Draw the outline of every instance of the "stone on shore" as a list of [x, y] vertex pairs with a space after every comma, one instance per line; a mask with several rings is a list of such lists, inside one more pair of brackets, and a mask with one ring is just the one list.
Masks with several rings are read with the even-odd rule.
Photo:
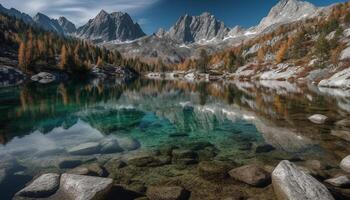
[[350, 180], [349, 176], [343, 175], [336, 177], [325, 180], [325, 182], [330, 184], [336, 187], [348, 188], [350, 185]]
[[191, 194], [183, 188], [179, 186], [169, 186], [171, 187], [165, 186], [152, 186], [148, 187], [146, 194], [149, 199], [152, 200], [185, 200], [189, 198], [189, 194]]
[[316, 124], [324, 124], [325, 122], [328, 118], [327, 116], [319, 114], [315, 114], [315, 115], [310, 116], [308, 119], [312, 122]]
[[69, 174], [62, 174], [60, 184], [60, 192], [75, 200], [100, 200], [105, 198], [111, 190], [113, 183], [113, 179], [88, 176], [77, 175]]
[[326, 187], [319, 182], [314, 178], [306, 173], [298, 169], [298, 167], [292, 163], [286, 160], [280, 162], [278, 166], [275, 169], [272, 174], [272, 181], [273, 187], [278, 200], [298, 200], [305, 199], [330, 200], [334, 200], [334, 199]]
[[100, 144], [96, 142], [91, 142], [87, 143], [81, 144], [68, 150], [68, 154], [69, 153], [73, 155], [90, 155], [99, 153], [100, 149]]
[[33, 198], [42, 198], [50, 196], [55, 193], [58, 189], [59, 188], [59, 184], [60, 174], [50, 173], [48, 174], [44, 174], [39, 177], [26, 187], [17, 193], [16, 196], [19, 196]]
[[340, 167], [346, 172], [350, 173], [350, 155], [349, 155], [343, 159], [340, 164]]
[[270, 174], [267, 172], [262, 168], [254, 164], [250, 165], [247, 165], [233, 169], [229, 171], [229, 175], [233, 178], [240, 181], [252, 186], [257, 187], [264, 187], [270, 184], [271, 180]]

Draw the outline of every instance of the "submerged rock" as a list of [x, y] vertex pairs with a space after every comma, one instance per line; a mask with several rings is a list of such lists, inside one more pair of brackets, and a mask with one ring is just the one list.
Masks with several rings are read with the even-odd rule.
[[112, 173], [117, 170], [126, 166], [128, 165], [123, 161], [119, 159], [113, 158], [115, 159], [112, 159], [108, 161], [107, 162], [104, 166], [105, 169], [110, 173]]
[[264, 187], [270, 184], [271, 180], [270, 174], [263, 169], [258, 166], [254, 164], [250, 165], [248, 165], [236, 168], [230, 171], [229, 172], [230, 176], [235, 179], [250, 185], [257, 187]]
[[96, 142], [88, 142], [90, 143], [81, 144], [68, 150], [68, 154], [69, 153], [73, 155], [90, 155], [99, 153], [100, 149], [100, 144]]
[[55, 193], [58, 189], [59, 188], [60, 174], [50, 173], [48, 174], [44, 174], [39, 177], [36, 179], [29, 185], [17, 193], [16, 196], [28, 197], [33, 198], [42, 198], [50, 196]]
[[101, 148], [100, 151], [101, 153], [106, 154], [122, 152], [123, 150], [120, 146], [117, 140], [118, 139], [111, 138], [107, 138], [105, 139], [101, 142], [100, 143]]
[[180, 165], [185, 165], [194, 164], [198, 162], [197, 158], [198, 156], [194, 151], [188, 150], [178, 149], [174, 149], [172, 152], [172, 163]]
[[52, 74], [47, 72], [41, 72], [37, 74], [32, 76], [31, 79], [33, 81], [34, 81], [44, 84], [50, 83], [55, 81], [56, 79], [55, 75]]
[[330, 200], [334, 200], [334, 199], [326, 187], [319, 182], [314, 178], [306, 173], [298, 169], [299, 168], [290, 162], [285, 160], [280, 162], [278, 166], [275, 169], [272, 174], [272, 181], [275, 193], [278, 199], [283, 200], [296, 200], [307, 199]]
[[343, 175], [333, 178], [325, 180], [325, 182], [337, 187], [341, 187], [348, 188], [350, 185], [350, 180], [349, 176]]
[[264, 144], [256, 146], [255, 151], [255, 153], [265, 153], [275, 150], [275, 147], [271, 146], [273, 145], [267, 144]]
[[349, 155], [343, 159], [340, 164], [340, 167], [345, 171], [349, 173], [350, 173], [350, 155]]
[[64, 174], [61, 176], [60, 187], [60, 192], [75, 200], [97, 200], [104, 199], [110, 191], [112, 187], [113, 183], [113, 179], [87, 176], [68, 174]]
[[327, 116], [319, 114], [315, 114], [315, 115], [310, 116], [308, 119], [312, 122], [316, 124], [321, 124], [325, 123], [325, 122], [328, 118]]
[[108, 176], [108, 174], [106, 170], [101, 166], [97, 163], [93, 163], [93, 164], [86, 165], [75, 168], [69, 171], [70, 174], [83, 175], [95, 176], [104, 177]]
[[149, 186], [146, 193], [147, 197], [151, 200], [185, 200], [189, 198], [190, 193], [183, 188], [179, 186], [169, 186], [171, 187], [165, 186]]
[[141, 145], [139, 141], [135, 139], [126, 137], [122, 138], [118, 138], [118, 142], [120, 147], [125, 150], [130, 151], [135, 150], [139, 148], [140, 148]]
[[213, 161], [209, 162], [210, 161], [203, 161], [198, 164], [198, 167], [199, 173], [203, 178], [208, 179], [220, 179], [224, 178], [228, 175], [228, 171], [229, 167], [225, 164], [221, 162], [217, 162]]
[[69, 169], [74, 168], [82, 164], [82, 161], [77, 159], [61, 159], [63, 160], [59, 161], [58, 166], [61, 169]]

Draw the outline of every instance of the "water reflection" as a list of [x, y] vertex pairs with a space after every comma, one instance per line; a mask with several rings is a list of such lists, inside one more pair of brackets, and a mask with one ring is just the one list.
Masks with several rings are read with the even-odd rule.
[[[263, 81], [254, 83], [250, 82], [235, 82], [191, 83], [180, 81], [168, 81], [140, 79], [128, 84], [106, 82], [72, 83], [53, 85], [41, 85], [31, 84], [13, 88], [0, 89], [0, 155], [12, 154], [34, 172], [30, 173], [35, 176], [35, 170], [39, 168], [55, 167], [62, 158], [71, 158], [70, 150], [74, 147], [91, 142], [101, 144], [106, 140], [128, 141], [127, 145], [140, 143], [141, 150], [158, 148], [165, 145], [173, 145], [184, 146], [202, 142], [208, 142], [214, 145], [220, 158], [239, 160], [261, 159], [276, 162], [281, 159], [287, 159], [295, 155], [313, 159], [320, 158], [336, 165], [342, 157], [350, 153], [349, 144], [349, 125], [345, 119], [349, 119], [350, 97], [348, 93], [330, 89], [319, 89], [312, 86], [302, 86], [286, 82]], [[273, 145], [278, 150], [262, 157], [247, 147], [251, 144], [257, 145], [266, 143]], [[330, 123], [322, 125], [314, 125], [306, 118], [315, 113], [327, 115], [331, 119]], [[106, 158], [101, 152], [96, 152], [98, 159]], [[128, 151], [122, 151], [119, 156], [128, 156]], [[90, 159], [89, 156], [80, 156], [81, 159]]]

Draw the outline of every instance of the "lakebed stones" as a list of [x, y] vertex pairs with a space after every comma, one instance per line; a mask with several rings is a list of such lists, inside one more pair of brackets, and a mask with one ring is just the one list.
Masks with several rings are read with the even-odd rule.
[[203, 161], [198, 164], [198, 169], [199, 173], [203, 178], [208, 179], [222, 179], [226, 177], [228, 173], [227, 173], [229, 169], [229, 166], [222, 162], [216, 161], [210, 161], [212, 162], [207, 161]]
[[97, 163], [92, 163], [92, 164], [81, 166], [80, 166], [69, 171], [70, 174], [83, 175], [95, 176], [104, 177], [108, 176], [108, 174], [106, 170], [101, 166]]
[[60, 192], [69, 197], [75, 200], [97, 200], [104, 199], [111, 190], [113, 184], [113, 180], [109, 178], [104, 178], [87, 176], [68, 174], [62, 174], [60, 184]]
[[328, 118], [327, 116], [319, 114], [315, 114], [315, 115], [310, 116], [308, 119], [312, 122], [316, 124], [324, 124]]
[[60, 175], [58, 174], [52, 173], [48, 173], [50, 174], [44, 174], [39, 177], [26, 187], [17, 193], [16, 196], [19, 196], [33, 198], [42, 198], [47, 197], [55, 193], [59, 187]]
[[180, 165], [183, 165], [194, 164], [198, 162], [197, 160], [198, 156], [196, 152], [190, 150], [178, 149], [174, 149], [172, 152], [172, 163]]
[[314, 178], [303, 171], [299, 170], [297, 166], [290, 162], [285, 160], [280, 162], [278, 166], [275, 169], [272, 174], [272, 182], [274, 190], [276, 195], [279, 200], [294, 200], [307, 199], [330, 200], [334, 200], [334, 199], [326, 187], [319, 182]]
[[60, 169], [69, 169], [74, 168], [82, 164], [82, 161], [78, 159], [73, 159], [67, 158], [69, 159], [61, 159], [63, 160], [59, 161], [58, 166]]
[[325, 180], [325, 182], [330, 184], [336, 187], [349, 188], [350, 186], [350, 180], [349, 176], [343, 175], [336, 177]]
[[183, 188], [179, 186], [149, 186], [146, 193], [147, 197], [151, 200], [185, 200], [189, 198], [190, 193]]
[[87, 143], [81, 144], [68, 150], [68, 154], [69, 153], [72, 155], [90, 155], [99, 153], [100, 149], [100, 144], [96, 142], [91, 142]]
[[122, 137], [124, 138], [118, 138], [118, 142], [120, 147], [125, 150], [130, 151], [135, 150], [139, 148], [140, 148], [141, 145], [139, 141], [135, 139], [126, 137]]
[[108, 161], [107, 162], [104, 166], [104, 167], [109, 173], [113, 173], [113, 172], [126, 166], [128, 165], [123, 161], [117, 158], [113, 158]]
[[345, 171], [349, 173], [350, 173], [350, 155], [349, 155], [343, 159], [340, 164], [340, 167]]
[[262, 168], [254, 164], [250, 165], [247, 165], [233, 169], [229, 171], [229, 175], [233, 178], [240, 181], [252, 186], [257, 187], [264, 187], [270, 184], [271, 180], [270, 174], [267, 172]]

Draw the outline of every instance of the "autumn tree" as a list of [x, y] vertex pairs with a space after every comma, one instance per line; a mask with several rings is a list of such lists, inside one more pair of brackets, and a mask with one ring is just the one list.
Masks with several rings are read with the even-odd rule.
[[22, 41], [20, 44], [18, 51], [18, 58], [19, 66], [22, 70], [26, 72], [27, 70], [27, 65], [25, 56], [26, 48], [25, 43]]
[[60, 62], [59, 67], [61, 70], [65, 70], [67, 68], [68, 60], [68, 54], [67, 49], [65, 45], [62, 45], [60, 58]]
[[264, 62], [265, 59], [266, 49], [265, 47], [261, 47], [258, 52], [257, 57], [258, 62], [260, 63]]
[[288, 47], [288, 43], [287, 42], [283, 42], [280, 47], [276, 54], [276, 58], [275, 59], [276, 63], [278, 64], [284, 61], [285, 59]]
[[206, 73], [207, 72], [207, 68], [209, 63], [209, 57], [207, 51], [204, 49], [203, 48], [200, 52], [200, 56], [199, 61], [197, 68], [198, 71], [202, 73]]

